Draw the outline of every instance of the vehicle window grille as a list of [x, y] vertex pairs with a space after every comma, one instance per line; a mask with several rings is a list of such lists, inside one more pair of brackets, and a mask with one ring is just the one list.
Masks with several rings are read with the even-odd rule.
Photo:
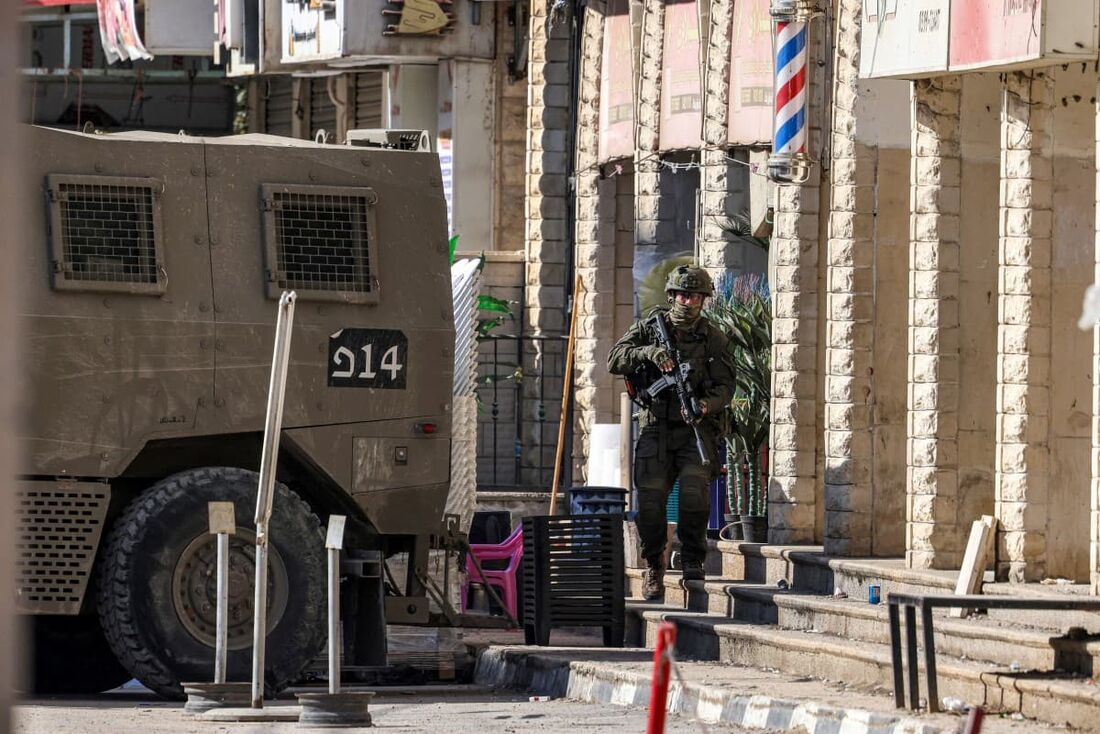
[[119, 282], [155, 284], [157, 280], [157, 265], [154, 235], [154, 192], [151, 186], [110, 185], [67, 183], [59, 185], [58, 194], [61, 216], [62, 253], [66, 267], [65, 276], [68, 280]]
[[280, 288], [302, 291], [319, 291], [366, 294], [374, 290], [370, 257], [369, 198], [366, 194], [277, 191], [272, 193], [270, 203], [274, 216], [277, 283]]
[[50, 174], [47, 178], [52, 284], [55, 289], [118, 292], [137, 294], [162, 294], [167, 288], [167, 272], [164, 265], [161, 235], [161, 202], [162, 182], [154, 178], [68, 174]]

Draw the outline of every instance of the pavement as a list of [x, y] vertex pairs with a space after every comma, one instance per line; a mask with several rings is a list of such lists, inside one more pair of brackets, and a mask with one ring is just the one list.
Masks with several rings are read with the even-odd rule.
[[[812, 734], [929, 734], [962, 732], [966, 713], [916, 714], [895, 708], [890, 691], [863, 690], [840, 683], [711, 661], [677, 661], [668, 699], [668, 710], [688, 719], [757, 731], [797, 731]], [[496, 688], [632, 708], [648, 708], [654, 656], [651, 650], [603, 648], [598, 630], [563, 633], [554, 630], [550, 647], [525, 646], [521, 640], [498, 639], [495, 643], [479, 632], [482, 646], [475, 671], [475, 683]], [[987, 714], [981, 731], [989, 734], [1060, 731], [1064, 729], [1021, 718]]]
[[[646, 710], [594, 705], [572, 700], [533, 701], [524, 693], [477, 690], [472, 687], [446, 686], [432, 694], [412, 687], [381, 693], [370, 706], [374, 726], [337, 730], [348, 731], [444, 732], [448, 734], [492, 734], [518, 732], [589, 734], [609, 732], [638, 733], [646, 730]], [[12, 728], [15, 734], [85, 734], [92, 731], [119, 734], [285, 734], [312, 730], [293, 723], [231, 723], [206, 721], [184, 713], [180, 703], [166, 702], [153, 696], [116, 691], [95, 696], [29, 699], [14, 706]], [[700, 730], [696, 721], [671, 715], [667, 721], [666, 734], [693, 734]], [[710, 728], [713, 733], [749, 734], [749, 730], [721, 725]], [[273, 702], [264, 708], [292, 707], [292, 700]]]

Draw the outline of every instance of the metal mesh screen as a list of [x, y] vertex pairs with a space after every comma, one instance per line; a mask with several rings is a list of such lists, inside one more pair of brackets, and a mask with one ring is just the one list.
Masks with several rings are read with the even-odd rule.
[[93, 184], [87, 183], [60, 183], [56, 193], [60, 210], [63, 275], [67, 280], [119, 283], [157, 284], [157, 269], [154, 224], [154, 192], [151, 186]]
[[273, 196], [276, 242], [277, 268], [280, 274], [278, 284], [280, 288], [310, 291], [336, 291], [366, 293], [371, 291], [368, 226], [368, 199], [363, 195], [274, 192]]
[[18, 492], [17, 527], [17, 582], [19, 606], [25, 610], [60, 613], [78, 613], [86, 589], [110, 498], [109, 490], [106, 485], [84, 484], [70, 490], [52, 485], [48, 488], [23, 490]]

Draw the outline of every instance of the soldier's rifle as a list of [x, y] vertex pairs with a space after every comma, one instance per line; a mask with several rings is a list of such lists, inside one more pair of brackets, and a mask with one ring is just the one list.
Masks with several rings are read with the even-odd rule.
[[704, 415], [700, 402], [690, 381], [691, 365], [681, 357], [680, 353], [672, 339], [663, 315], [659, 313], [653, 315], [648, 324], [654, 341], [667, 353], [674, 364], [674, 368], [652, 384], [647, 391], [653, 397], [668, 387], [674, 388], [681, 407], [682, 415], [694, 431], [697, 449], [704, 466], [710, 463], [699, 428]]

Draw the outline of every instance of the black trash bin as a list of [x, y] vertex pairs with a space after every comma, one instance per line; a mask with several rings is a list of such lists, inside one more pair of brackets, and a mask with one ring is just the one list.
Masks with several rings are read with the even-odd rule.
[[624, 642], [624, 617], [625, 611], [624, 584], [623, 519], [621, 514], [600, 515], [539, 516], [523, 518], [523, 609], [526, 644], [549, 645], [550, 629], [566, 627], [602, 627], [605, 646], [621, 647]]

